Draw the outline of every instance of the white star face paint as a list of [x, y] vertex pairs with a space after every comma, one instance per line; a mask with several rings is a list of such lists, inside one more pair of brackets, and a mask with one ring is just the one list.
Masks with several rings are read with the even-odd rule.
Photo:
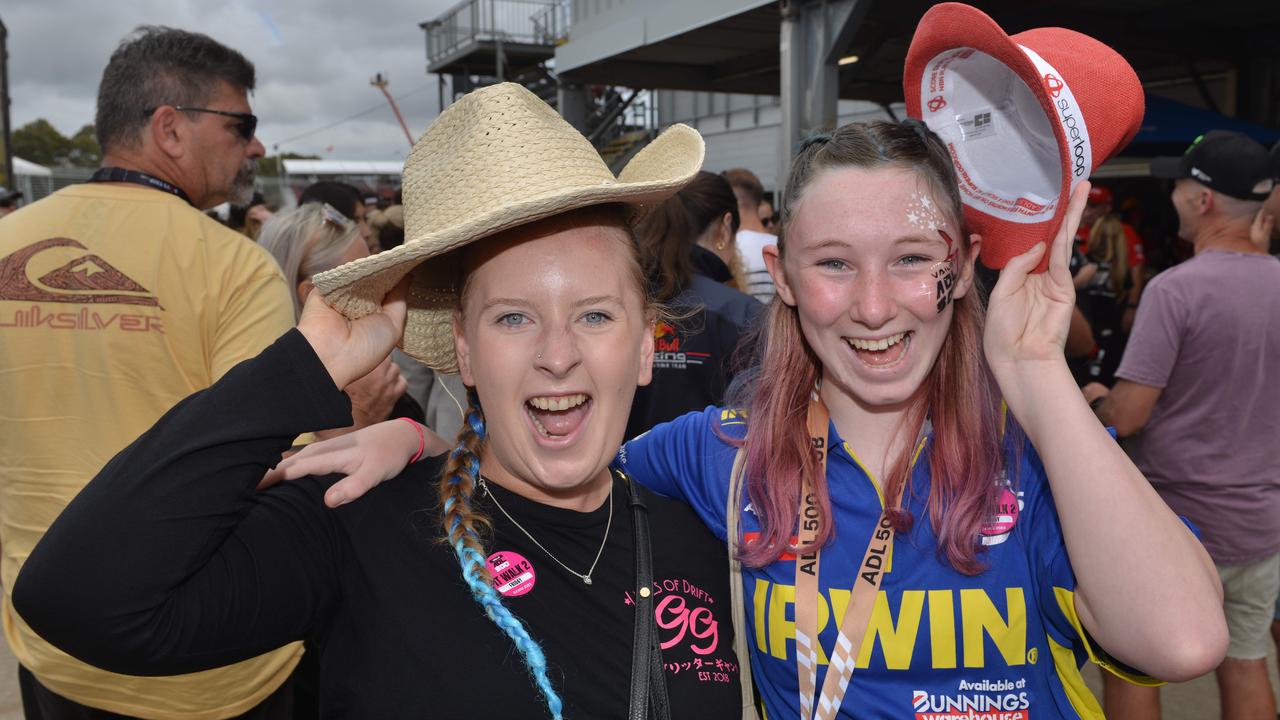
[[942, 313], [951, 302], [956, 283], [955, 260], [958, 249], [953, 240], [944, 229], [945, 221], [939, 207], [928, 194], [917, 190], [912, 195], [906, 206], [906, 221], [912, 227], [938, 234], [947, 244], [948, 252], [946, 259], [933, 265], [930, 271], [931, 280], [920, 283], [918, 293], [923, 296], [931, 296], [936, 298], [938, 313]]
[[945, 221], [936, 203], [925, 192], [915, 191], [906, 206], [906, 222], [913, 227], [933, 232], [945, 227]]

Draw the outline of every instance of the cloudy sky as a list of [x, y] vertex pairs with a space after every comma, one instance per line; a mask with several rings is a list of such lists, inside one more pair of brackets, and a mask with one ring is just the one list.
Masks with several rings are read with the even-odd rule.
[[8, 29], [11, 123], [14, 129], [43, 116], [67, 136], [93, 120], [97, 84], [108, 57], [123, 36], [139, 24], [162, 24], [205, 33], [245, 54], [257, 67], [258, 86], [250, 102], [261, 119], [257, 134], [268, 150], [315, 154], [332, 159], [402, 160], [410, 147], [380, 91], [368, 84], [377, 71], [390, 75], [390, 88], [415, 138], [438, 113], [436, 77], [426, 75], [425, 39], [417, 23], [434, 18], [458, 0], [227, 0], [218, 3], [187, 0], [5, 0], [0, 3], [0, 18]]

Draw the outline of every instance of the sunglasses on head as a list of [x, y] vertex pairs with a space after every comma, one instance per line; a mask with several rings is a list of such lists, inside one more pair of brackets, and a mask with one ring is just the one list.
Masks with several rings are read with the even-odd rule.
[[[176, 111], [214, 114], [234, 118], [239, 120], [234, 126], [239, 136], [247, 142], [252, 141], [255, 134], [258, 121], [258, 117], [250, 113], [237, 112], [186, 106], [172, 106]], [[144, 111], [145, 117], [150, 117], [158, 108], [152, 108]]]
[[332, 225], [341, 231], [346, 231], [350, 226], [352, 221], [334, 207], [327, 203], [322, 203], [322, 222], [327, 223]]

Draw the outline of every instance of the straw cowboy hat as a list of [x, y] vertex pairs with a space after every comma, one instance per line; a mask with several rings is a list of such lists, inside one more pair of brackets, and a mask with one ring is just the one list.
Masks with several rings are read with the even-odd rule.
[[313, 281], [329, 304], [352, 320], [378, 311], [385, 294], [406, 275], [412, 272], [406, 329], [401, 345], [405, 352], [435, 370], [457, 372], [451, 327], [452, 315], [459, 303], [460, 279], [459, 248], [502, 231], [571, 210], [606, 203], [626, 203], [638, 213], [674, 194], [699, 171], [704, 155], [703, 139], [693, 128], [675, 124], [642, 149], [615, 178], [592, 144], [537, 96], [519, 84], [503, 83], [472, 92], [445, 110], [414, 145], [403, 170], [405, 244], [317, 275]]
[[[904, 92], [909, 116], [923, 120], [945, 143], [955, 164], [968, 228], [983, 235], [981, 258], [988, 267], [1001, 268], [1011, 258], [1052, 239], [1062, 221], [1072, 189], [1118, 152], [1138, 133], [1144, 113], [1144, 94], [1136, 73], [1119, 53], [1092, 37], [1062, 28], [1036, 28], [1010, 36], [988, 15], [968, 5], [950, 2], [933, 6], [922, 17], [909, 48], [904, 69]], [[1045, 253], [1039, 269], [1046, 268], [1050, 254]]]

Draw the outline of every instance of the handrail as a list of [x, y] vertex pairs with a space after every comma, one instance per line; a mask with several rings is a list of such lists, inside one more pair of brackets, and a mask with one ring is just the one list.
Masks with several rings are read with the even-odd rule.
[[421, 25], [426, 34], [428, 62], [434, 62], [446, 58], [462, 46], [472, 43], [488, 41], [553, 46], [567, 33], [568, 12], [563, 0], [464, 0], [435, 19]]
[[624, 99], [619, 97], [616, 102], [603, 109], [598, 124], [594, 123], [589, 135], [596, 147], [605, 147], [614, 140], [640, 131], [648, 138], [655, 137], [659, 130], [659, 120], [655, 97], [648, 91], [632, 91], [631, 96]]
[[571, 9], [570, 0], [550, 0], [544, 10], [533, 18], [534, 25], [541, 36], [545, 38], [549, 44], [558, 45], [563, 43], [568, 37], [568, 33], [571, 22]]

